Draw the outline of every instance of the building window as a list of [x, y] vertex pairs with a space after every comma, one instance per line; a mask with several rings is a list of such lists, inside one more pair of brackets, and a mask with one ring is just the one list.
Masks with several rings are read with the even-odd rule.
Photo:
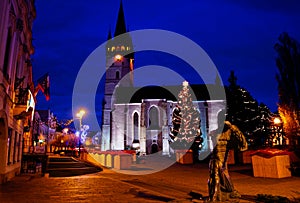
[[120, 79], [120, 72], [118, 70], [116, 73], [116, 79]]
[[13, 163], [15, 163], [17, 159], [16, 155], [17, 157], [17, 148], [18, 150], [17, 144], [18, 134], [19, 133], [15, 132], [14, 142], [13, 149]]
[[125, 51], [125, 46], [121, 46], [121, 51]]
[[23, 135], [19, 134], [18, 145], [17, 143], [18, 149], [17, 157], [17, 161], [18, 163], [21, 159], [20, 155], [22, 148], [21, 149], [22, 145], [22, 136]]
[[6, 44], [4, 60], [3, 69], [3, 74], [6, 79], [9, 80], [9, 65], [10, 67], [9, 60], [11, 55], [10, 51], [11, 52], [10, 48], [11, 46], [12, 34], [12, 30], [11, 26], [8, 30]]
[[139, 140], [139, 117], [137, 112], [135, 112], [133, 116], [133, 125], [134, 123], [133, 127], [134, 129], [133, 128], [134, 132], [134, 140]]
[[151, 107], [149, 111], [149, 128], [152, 129], [159, 129], [159, 113], [157, 108], [155, 107]]
[[12, 139], [11, 141], [12, 137], [12, 128], [8, 128], [8, 132], [7, 147], [7, 165], [10, 165], [11, 163], [11, 158], [10, 160], [11, 154], [11, 149]]

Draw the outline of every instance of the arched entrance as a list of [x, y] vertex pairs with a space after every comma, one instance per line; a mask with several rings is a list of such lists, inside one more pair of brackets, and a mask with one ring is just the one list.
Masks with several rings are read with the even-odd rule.
[[154, 143], [154, 144], [151, 145], [151, 154], [156, 153], [159, 151], [158, 145]]

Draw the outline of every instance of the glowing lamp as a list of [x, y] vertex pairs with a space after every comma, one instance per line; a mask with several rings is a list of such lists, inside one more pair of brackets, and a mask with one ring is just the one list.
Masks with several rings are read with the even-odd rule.
[[280, 124], [281, 122], [280, 118], [276, 117], [276, 119], [275, 117], [273, 121], [274, 123], [275, 124]]
[[85, 111], [83, 110], [79, 110], [81, 111], [77, 113], [76, 116], [81, 119], [85, 113]]
[[133, 140], [132, 146], [135, 150], [136, 149], [140, 147], [140, 144], [138, 140]]
[[118, 54], [118, 55], [115, 56], [115, 60], [117, 61], [121, 61], [122, 60], [122, 56]]

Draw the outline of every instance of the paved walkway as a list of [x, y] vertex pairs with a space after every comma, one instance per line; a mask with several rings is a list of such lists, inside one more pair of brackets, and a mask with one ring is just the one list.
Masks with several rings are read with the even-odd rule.
[[[191, 165], [182, 165], [175, 163], [166, 169], [155, 173], [150, 173], [146, 175], [128, 175], [129, 170], [120, 170], [119, 172], [104, 168], [102, 172], [86, 175], [71, 177], [50, 178], [35, 176], [22, 175], [3, 185], [0, 185], [0, 202], [22, 202], [38, 203], [43, 202], [53, 202], [57, 203], [64, 202], [143, 202], [192, 202], [189, 192], [193, 190], [207, 196], [208, 163], [204, 163]], [[294, 177], [278, 179], [262, 178], [253, 178], [250, 164], [245, 166], [234, 166], [230, 167], [230, 174], [236, 188], [241, 194], [253, 197], [258, 194], [265, 194], [278, 195], [292, 198], [300, 198], [300, 177]], [[138, 164], [133, 167], [131, 171], [151, 170], [147, 164]], [[249, 200], [239, 200], [238, 202], [254, 202]]]

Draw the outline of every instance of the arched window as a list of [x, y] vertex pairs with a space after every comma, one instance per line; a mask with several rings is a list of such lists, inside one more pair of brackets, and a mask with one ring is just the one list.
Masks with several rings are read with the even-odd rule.
[[139, 117], [137, 112], [135, 112], [133, 116], [133, 125], [134, 123], [133, 127], [134, 129], [133, 128], [134, 134], [134, 140], [139, 140]]
[[116, 71], [116, 79], [120, 79], [120, 72], [118, 71]]
[[150, 108], [149, 113], [149, 128], [152, 129], [159, 129], [159, 113], [157, 108], [153, 106], [153, 107]]

